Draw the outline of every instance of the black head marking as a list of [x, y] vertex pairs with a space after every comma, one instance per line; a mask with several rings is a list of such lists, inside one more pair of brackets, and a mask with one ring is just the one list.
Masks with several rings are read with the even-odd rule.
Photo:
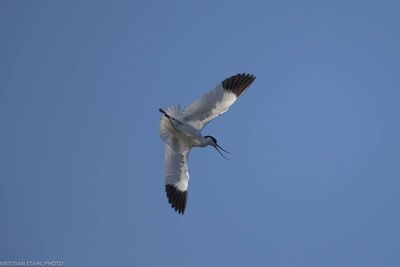
[[217, 140], [212, 136], [208, 135], [203, 137], [205, 138], [209, 137], [210, 138], [215, 142], [213, 143], [217, 144]]
[[208, 136], [204, 136], [204, 138], [208, 138], [207, 137], [213, 140], [214, 144], [211, 144], [218, 152], [220, 155], [226, 159], [230, 159], [228, 158], [221, 153], [220, 149], [225, 152], [229, 154], [233, 154], [231, 152], [227, 151], [217, 144], [217, 140], [212, 136], [206, 135]]

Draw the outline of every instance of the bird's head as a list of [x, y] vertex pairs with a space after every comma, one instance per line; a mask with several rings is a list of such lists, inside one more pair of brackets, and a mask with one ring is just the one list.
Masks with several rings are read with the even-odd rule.
[[230, 154], [234, 154], [232, 153], [227, 151], [217, 144], [217, 139], [212, 136], [208, 135], [203, 137], [207, 140], [207, 144], [212, 146], [218, 151], [220, 155], [224, 157], [225, 159], [229, 159], [226, 156], [221, 153], [220, 149], [226, 153]]

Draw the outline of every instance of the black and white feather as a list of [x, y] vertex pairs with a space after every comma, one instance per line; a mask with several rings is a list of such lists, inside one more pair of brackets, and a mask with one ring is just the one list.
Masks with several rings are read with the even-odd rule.
[[186, 121], [198, 130], [202, 130], [206, 125], [208, 123], [215, 118], [228, 110], [231, 105], [242, 95], [255, 79], [254, 75], [246, 74], [238, 74], [226, 79], [220, 83], [212, 90], [204, 95], [189, 106], [184, 113], [184, 120]]
[[173, 147], [176, 149], [172, 149], [170, 145], [165, 145], [165, 187], [167, 195], [169, 202], [174, 209], [179, 213], [184, 213], [187, 201], [189, 176], [187, 163], [189, 154], [190, 148], [186, 147], [182, 149], [178, 147]]
[[220, 83], [212, 90], [201, 97], [184, 110], [179, 106], [172, 106], [165, 110], [159, 109], [163, 114], [160, 125], [160, 131], [161, 137], [165, 142], [165, 188], [168, 200], [172, 207], [179, 213], [184, 214], [188, 197], [188, 184], [189, 180], [188, 163], [189, 152], [192, 147], [204, 147], [208, 145], [217, 146], [215, 138], [207, 138], [202, 136], [201, 131], [210, 121], [227, 111], [232, 104], [246, 91], [255, 79], [255, 76], [248, 74], [237, 74], [226, 79]]

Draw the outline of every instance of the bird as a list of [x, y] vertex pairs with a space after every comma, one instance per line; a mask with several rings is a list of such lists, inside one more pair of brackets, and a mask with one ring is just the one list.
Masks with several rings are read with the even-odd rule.
[[178, 105], [173, 105], [165, 109], [159, 108], [159, 110], [162, 114], [160, 124], [160, 135], [165, 144], [165, 190], [170, 205], [179, 214], [184, 214], [188, 198], [188, 186], [189, 180], [188, 159], [191, 148], [196, 147], [200, 147], [213, 146], [225, 159], [226, 157], [220, 150], [226, 153], [233, 154], [225, 150], [217, 143], [217, 139], [210, 135], [203, 136], [201, 132], [204, 127], [211, 121], [228, 110], [231, 105], [247, 90], [256, 78], [253, 74], [240, 73], [227, 78], [219, 83], [211, 90], [195, 101], [187, 108], [183, 109]]

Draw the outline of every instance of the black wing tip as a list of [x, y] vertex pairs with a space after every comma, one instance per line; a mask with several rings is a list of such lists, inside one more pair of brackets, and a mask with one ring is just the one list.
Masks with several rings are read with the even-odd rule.
[[168, 184], [165, 187], [167, 195], [168, 200], [172, 207], [173, 208], [174, 208], [176, 212], [183, 215], [185, 211], [187, 200], [187, 196], [188, 194], [186, 189], [186, 191], [182, 191], [172, 185]]
[[250, 74], [243, 73], [239, 73], [239, 74], [234, 75], [226, 79], [222, 82], [222, 85], [224, 89], [230, 92], [232, 92], [238, 97], [247, 89], [256, 78], [254, 75]]

